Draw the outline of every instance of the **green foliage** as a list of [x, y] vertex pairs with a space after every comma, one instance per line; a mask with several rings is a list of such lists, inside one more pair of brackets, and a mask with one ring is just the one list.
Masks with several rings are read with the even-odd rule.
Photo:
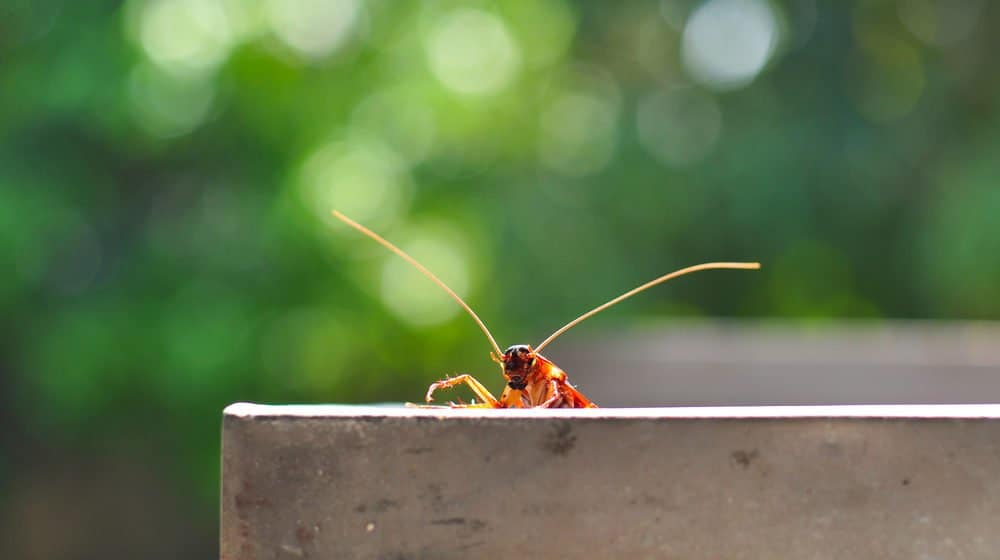
[[399, 3], [380, 1], [131, 0], [127, 2], [16, 2], [4, 8], [0, 46], [0, 250], [6, 396], [24, 430], [85, 445], [108, 434], [148, 434], [173, 446], [179, 469], [213, 491], [219, 410], [230, 401], [359, 402], [419, 399], [427, 383], [446, 373], [470, 372], [495, 382], [486, 344], [470, 320], [433, 286], [379, 247], [329, 218], [335, 206], [413, 252], [463, 293], [505, 344], [535, 342], [577, 314], [669, 269], [712, 260], [760, 260], [765, 269], [755, 274], [705, 273], [650, 292], [588, 325], [679, 314], [729, 316], [995, 318], [1000, 314], [1000, 175], [995, 5], [970, 1], [971, 20], [950, 3], [921, 1], [835, 3], [714, 0], [649, 2], [622, 7], [602, 2]]

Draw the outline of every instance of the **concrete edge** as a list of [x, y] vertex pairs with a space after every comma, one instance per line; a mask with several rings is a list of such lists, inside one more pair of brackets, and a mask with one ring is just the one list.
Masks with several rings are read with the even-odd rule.
[[322, 404], [312, 405], [273, 405], [239, 402], [227, 406], [223, 412], [224, 417], [261, 419], [276, 418], [404, 418], [408, 417], [445, 419], [452, 418], [484, 418], [505, 417], [528, 418], [643, 419], [737, 419], [758, 418], [771, 419], [794, 418], [848, 418], [989, 419], [1000, 418], [1000, 404], [947, 404], [772, 406], [680, 407], [636, 408], [560, 409], [479, 409], [411, 408], [401, 404], [355, 405]]

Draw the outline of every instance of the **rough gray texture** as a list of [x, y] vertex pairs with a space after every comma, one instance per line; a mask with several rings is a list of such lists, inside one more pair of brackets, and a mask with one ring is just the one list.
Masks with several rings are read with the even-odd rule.
[[1000, 406], [812, 407], [518, 411], [467, 411], [329, 406], [271, 407], [237, 403], [225, 411], [223, 437], [222, 558], [229, 560], [301, 558], [601, 558], [848, 559], [1000, 558]]

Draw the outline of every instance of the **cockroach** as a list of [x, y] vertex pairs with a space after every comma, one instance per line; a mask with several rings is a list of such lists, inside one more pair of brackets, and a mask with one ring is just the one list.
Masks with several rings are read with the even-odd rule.
[[480, 401], [469, 404], [449, 403], [451, 407], [460, 408], [593, 408], [597, 406], [567, 381], [567, 374], [555, 364], [540, 354], [541, 350], [566, 331], [602, 311], [630, 297], [666, 281], [686, 274], [709, 269], [759, 269], [761, 264], [754, 262], [716, 262], [694, 265], [666, 274], [637, 287], [583, 314], [557, 330], [535, 347], [521, 344], [511, 346], [502, 352], [495, 339], [478, 315], [448, 286], [411, 256], [371, 230], [334, 210], [333, 216], [379, 243], [405, 260], [434, 282], [454, 299], [473, 318], [492, 346], [491, 358], [500, 365], [506, 386], [499, 398], [494, 397], [485, 386], [469, 374], [447, 377], [430, 385], [425, 396], [426, 403], [432, 402], [435, 391], [463, 384], [468, 386]]

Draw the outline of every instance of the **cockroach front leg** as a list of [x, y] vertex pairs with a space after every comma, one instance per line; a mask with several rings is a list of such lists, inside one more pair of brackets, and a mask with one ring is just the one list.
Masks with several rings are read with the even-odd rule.
[[482, 407], [499, 408], [498, 400], [477, 380], [469, 374], [463, 374], [452, 378], [448, 378], [431, 384], [427, 391], [425, 399], [429, 403], [433, 401], [433, 393], [439, 389], [447, 389], [464, 383], [471, 389], [482, 402], [482, 404], [464, 405], [451, 405], [456, 408], [465, 407]]
[[549, 381], [550, 389], [552, 393], [550, 397], [537, 406], [543, 408], [551, 408], [562, 398], [561, 387], [560, 383], [553, 379]]

